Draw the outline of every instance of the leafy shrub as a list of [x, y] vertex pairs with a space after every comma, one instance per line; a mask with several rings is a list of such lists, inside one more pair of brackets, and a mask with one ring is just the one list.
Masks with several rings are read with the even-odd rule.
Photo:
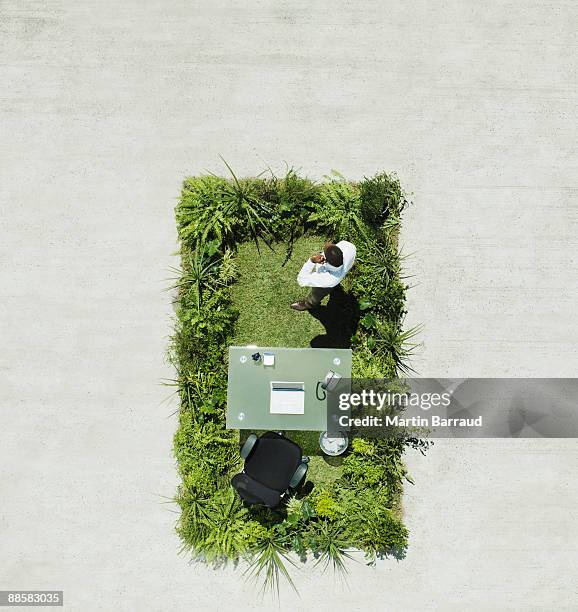
[[281, 179], [275, 176], [263, 180], [258, 187], [260, 197], [270, 205], [272, 212], [272, 216], [270, 222], [272, 231], [276, 238], [291, 241], [300, 235], [303, 231], [308, 217], [316, 208], [317, 187], [309, 178], [299, 176], [291, 167]]
[[396, 376], [396, 369], [395, 364], [390, 359], [374, 356], [364, 343], [360, 342], [358, 335], [357, 340], [356, 350], [353, 354], [352, 359], [352, 378], [361, 379], [372, 379], [391, 378]]
[[407, 545], [408, 532], [404, 525], [391, 508], [391, 503], [386, 488], [347, 490], [342, 497], [342, 506], [344, 515], [348, 518], [343, 522], [346, 538], [364, 550], [370, 561], [375, 561], [376, 557], [385, 555], [389, 553], [402, 554]]
[[177, 226], [181, 242], [193, 249], [208, 242], [215, 240], [220, 244], [227, 246], [234, 245], [239, 239], [248, 237], [255, 240], [260, 237], [271, 236], [267, 222], [272, 214], [272, 209], [259, 195], [256, 182], [252, 179], [238, 179], [229, 166], [232, 177], [231, 181], [215, 176], [203, 176], [186, 179], [184, 183], [180, 202], [176, 212]]
[[[174, 437], [174, 452], [180, 472], [184, 479], [189, 479], [188, 485], [200, 491], [215, 488], [220, 484], [219, 479], [228, 475], [233, 468], [238, 465], [240, 460], [237, 451], [237, 439], [233, 431], [224, 429], [221, 424], [209, 422], [201, 425], [196, 422], [191, 411], [182, 411], [179, 416], [179, 426]], [[201, 489], [202, 484], [206, 489]]]
[[352, 449], [355, 454], [360, 455], [365, 455], [370, 456], [374, 454], [375, 450], [375, 446], [366, 440], [361, 438], [357, 438], [352, 441]]
[[287, 521], [292, 525], [296, 525], [299, 523], [305, 523], [314, 517], [315, 517], [315, 510], [308, 500], [296, 497], [291, 497], [286, 506], [287, 516]]
[[229, 292], [222, 290], [216, 290], [203, 303], [200, 311], [184, 297], [177, 309], [178, 320], [173, 345], [174, 352], [179, 364], [187, 364], [196, 369], [199, 368], [204, 371], [208, 369], [218, 368], [223, 362], [225, 357], [225, 349], [232, 334], [232, 329], [238, 314], [231, 306]]
[[393, 501], [396, 493], [401, 491], [404, 480], [411, 481], [402, 458], [408, 438], [396, 432], [388, 438], [367, 440], [358, 438], [352, 441], [352, 452], [343, 460], [343, 479], [352, 485], [359, 487], [380, 488], [386, 484], [386, 494], [389, 498], [389, 502]]
[[238, 268], [233, 251], [229, 248], [226, 248], [223, 254], [222, 260], [220, 261], [220, 265], [218, 278], [221, 285], [228, 285], [237, 279], [238, 273]]
[[207, 503], [201, 523], [206, 529], [206, 535], [199, 543], [197, 548], [199, 553], [208, 561], [219, 561], [224, 558], [237, 560], [255, 545], [260, 538], [266, 535], [267, 529], [255, 521], [250, 519], [248, 510], [234, 492], [230, 486], [211, 497]]
[[343, 462], [343, 477], [355, 485], [373, 487], [384, 481], [385, 476], [385, 471], [383, 465], [378, 462], [359, 455], [355, 453], [351, 453]]
[[332, 519], [336, 518], [337, 514], [337, 502], [331, 493], [327, 491], [322, 491], [317, 496], [315, 503], [315, 511], [316, 515], [323, 518]]
[[388, 215], [397, 216], [401, 213], [406, 203], [399, 181], [395, 176], [384, 173], [380, 173], [371, 178], [365, 178], [360, 185], [360, 210], [365, 223], [371, 226], [379, 225], [383, 223]]
[[227, 184], [226, 179], [213, 176], [200, 176], [186, 179], [183, 185], [180, 202], [176, 210], [176, 218], [178, 231], [181, 242], [191, 248], [214, 239], [219, 243], [227, 243], [231, 241], [237, 221], [231, 202], [224, 197]]
[[214, 370], [205, 371], [199, 369], [188, 372], [182, 372], [179, 382], [181, 394], [181, 405], [194, 413], [197, 422], [201, 423], [223, 417], [226, 405], [226, 379], [222, 370]]
[[366, 237], [367, 229], [362, 218], [360, 208], [359, 189], [354, 185], [345, 181], [342, 176], [338, 175], [328, 182], [321, 185], [318, 192], [317, 210], [309, 216], [309, 222], [314, 224], [320, 229], [328, 233], [332, 236], [339, 236], [339, 238], [354, 241], [360, 237]]

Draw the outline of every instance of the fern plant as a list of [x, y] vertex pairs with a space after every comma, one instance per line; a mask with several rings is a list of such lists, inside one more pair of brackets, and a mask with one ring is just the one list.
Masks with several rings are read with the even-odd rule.
[[205, 529], [205, 536], [198, 544], [198, 551], [208, 562], [217, 562], [227, 559], [236, 560], [246, 553], [250, 545], [250, 539], [246, 522], [249, 512], [229, 486], [219, 491], [209, 500], [204, 514], [201, 518], [201, 524]]
[[236, 219], [230, 200], [225, 195], [228, 184], [226, 179], [210, 175], [196, 177], [185, 180], [182, 191], [180, 201], [176, 209], [177, 226], [180, 240], [190, 248], [195, 249], [210, 240], [216, 240], [218, 244], [233, 242], [233, 238]]
[[334, 172], [330, 181], [321, 185], [318, 195], [317, 210], [311, 214], [308, 221], [315, 224], [331, 234], [336, 238], [354, 241], [359, 238], [367, 239], [368, 232], [361, 214], [360, 205], [359, 188], [355, 185], [345, 181], [341, 174]]

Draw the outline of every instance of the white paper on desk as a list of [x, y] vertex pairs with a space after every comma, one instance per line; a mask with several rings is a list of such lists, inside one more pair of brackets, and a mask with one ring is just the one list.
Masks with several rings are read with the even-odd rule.
[[270, 413], [275, 414], [304, 414], [304, 403], [305, 395], [303, 382], [271, 382], [270, 403]]

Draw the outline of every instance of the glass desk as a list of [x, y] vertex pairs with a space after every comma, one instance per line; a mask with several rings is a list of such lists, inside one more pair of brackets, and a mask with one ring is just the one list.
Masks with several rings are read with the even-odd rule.
[[[226, 428], [241, 429], [323, 431], [327, 430], [327, 409], [324, 390], [317, 384], [323, 382], [330, 371], [345, 379], [351, 379], [352, 349], [334, 349], [231, 346], [229, 350], [228, 385]], [[261, 356], [257, 361], [251, 357], [257, 353]]]

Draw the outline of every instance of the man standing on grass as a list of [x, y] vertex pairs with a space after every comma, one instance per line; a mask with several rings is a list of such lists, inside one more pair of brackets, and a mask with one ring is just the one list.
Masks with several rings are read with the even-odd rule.
[[308, 310], [319, 305], [323, 298], [329, 294], [344, 278], [353, 265], [356, 255], [356, 248], [351, 242], [341, 241], [336, 244], [329, 242], [325, 244], [322, 253], [314, 255], [306, 261], [297, 277], [298, 284], [302, 287], [311, 287], [311, 291], [305, 299], [291, 304], [291, 308], [298, 311]]

